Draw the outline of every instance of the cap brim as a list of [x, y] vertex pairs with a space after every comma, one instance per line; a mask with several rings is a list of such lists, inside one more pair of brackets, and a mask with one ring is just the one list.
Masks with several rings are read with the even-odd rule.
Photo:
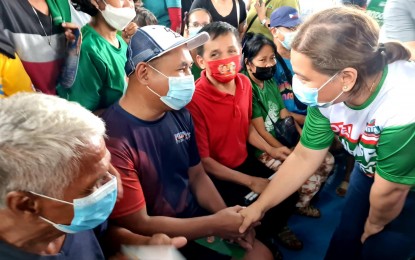
[[301, 21], [299, 20], [295, 20], [297, 21], [290, 21], [286, 23], [282, 24], [272, 24], [272, 22], [271, 22], [269, 27], [283, 27], [290, 28], [295, 27], [301, 24]]
[[157, 55], [148, 60], [149, 61], [150, 61], [157, 58], [170, 51], [185, 44], [187, 44], [187, 48], [190, 50], [194, 49], [206, 43], [210, 38], [209, 34], [206, 32], [201, 32], [194, 36], [183, 40], [183, 41], [178, 42], [173, 45]]

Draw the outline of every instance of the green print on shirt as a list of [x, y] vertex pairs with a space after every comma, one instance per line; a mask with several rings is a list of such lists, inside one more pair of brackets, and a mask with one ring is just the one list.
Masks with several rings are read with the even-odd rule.
[[[341, 126], [339, 134], [339, 138], [342, 143], [344, 147], [350, 154], [354, 156], [356, 161], [360, 164], [361, 168], [365, 173], [369, 175], [373, 175], [376, 171], [377, 154], [376, 151], [381, 131], [379, 126], [376, 126], [376, 120], [372, 119], [366, 126], [364, 133], [360, 135], [358, 140], [354, 140], [349, 138], [353, 125]], [[339, 124], [332, 124], [332, 129], [339, 128]]]

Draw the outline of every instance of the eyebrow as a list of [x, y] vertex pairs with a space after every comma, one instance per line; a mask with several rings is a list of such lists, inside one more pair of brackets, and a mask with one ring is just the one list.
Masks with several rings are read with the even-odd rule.
[[193, 62], [187, 63], [189, 62], [183, 61], [178, 65], [178, 69], [179, 68], [190, 66], [194, 63]]
[[294, 70], [294, 74], [295, 74], [305, 79], [305, 80], [309, 80], [310, 79], [305, 76], [295, 71]]

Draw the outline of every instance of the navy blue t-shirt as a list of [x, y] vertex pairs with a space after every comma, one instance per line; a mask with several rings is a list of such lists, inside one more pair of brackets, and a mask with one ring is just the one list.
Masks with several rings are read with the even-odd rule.
[[106, 123], [108, 139], [106, 140], [107, 146], [112, 156], [111, 162], [120, 173], [123, 182], [124, 194], [122, 199], [117, 202], [111, 217], [116, 218], [129, 215], [138, 211], [146, 206], [149, 215], [158, 216], [166, 216], [183, 218], [196, 216], [200, 211], [200, 207], [190, 189], [188, 171], [190, 167], [197, 165], [200, 161], [195, 139], [193, 123], [189, 112], [185, 109], [166, 112], [163, 117], [155, 121], [144, 121], [130, 114], [117, 103], [105, 111], [102, 117]]
[[75, 259], [80, 260], [96, 260], [105, 259], [100, 246], [92, 229], [87, 231], [81, 232], [73, 234], [67, 234], [63, 245], [60, 252], [55, 255], [37, 255], [25, 252], [19, 249], [0, 240], [0, 259], [3, 260], [3, 259], [24, 260], [30, 259], [31, 260], [71, 260]]

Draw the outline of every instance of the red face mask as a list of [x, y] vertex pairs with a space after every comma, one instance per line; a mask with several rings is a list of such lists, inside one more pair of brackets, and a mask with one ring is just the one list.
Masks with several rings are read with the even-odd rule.
[[210, 70], [211, 76], [216, 80], [222, 83], [227, 83], [234, 79], [239, 71], [241, 66], [240, 63], [240, 55], [236, 55], [225, 59], [211, 61], [207, 62], [207, 64]]

